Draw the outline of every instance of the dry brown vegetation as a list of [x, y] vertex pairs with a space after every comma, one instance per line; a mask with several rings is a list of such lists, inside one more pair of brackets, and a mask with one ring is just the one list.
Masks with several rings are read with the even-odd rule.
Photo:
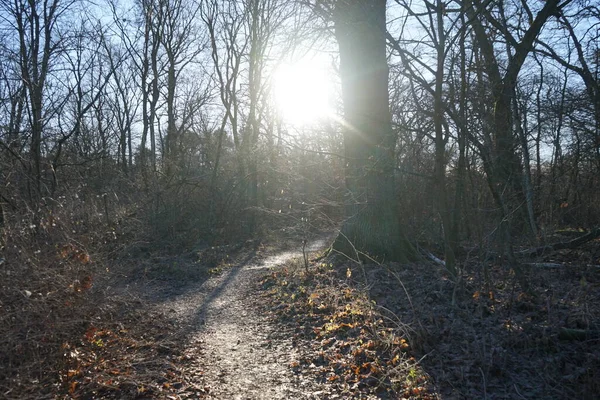
[[93, 195], [84, 200], [78, 197], [85, 191], [79, 191], [75, 194], [54, 199], [45, 199], [38, 210], [17, 214], [7, 214], [2, 231], [2, 278], [0, 326], [2, 365], [1, 372], [2, 394], [9, 398], [38, 397], [40, 387], [45, 387], [46, 392], [53, 390], [64, 351], [63, 347], [86, 330], [90, 320], [94, 318], [102, 301], [102, 296], [93, 289], [106, 266], [106, 256], [116, 249], [123, 240], [121, 227], [106, 225], [102, 199]]
[[353, 262], [329, 264], [320, 260], [306, 273], [301, 266], [289, 266], [266, 277], [261, 283], [268, 302], [266, 307], [276, 314], [303, 353], [302, 358], [290, 366], [297, 371], [327, 382], [349, 398], [360, 398], [367, 393], [375, 393], [385, 398], [428, 399], [522, 398], [553, 399], [594, 399], [600, 389], [600, 355], [598, 351], [600, 310], [600, 269], [593, 264], [600, 254], [600, 242], [596, 241], [579, 250], [569, 250], [543, 257], [548, 261], [567, 261], [563, 266], [553, 268], [527, 267], [527, 275], [531, 286], [527, 292], [520, 287], [513, 271], [492, 262], [485, 263], [475, 258], [465, 265], [458, 285], [452, 282], [444, 269], [434, 264], [423, 263], [406, 265], [390, 264], [360, 266]]
[[[103, 387], [110, 393], [104, 374], [117, 375], [111, 368], [111, 358], [124, 357], [120, 365], [129, 357], [146, 359], [149, 370], [161, 361], [154, 350], [162, 346], [162, 338], [148, 331], [147, 321], [155, 321], [157, 331], [169, 331], [168, 319], [160, 316], [149, 317], [140, 290], [129, 290], [129, 286], [143, 285], [154, 278], [172, 276], [180, 249], [192, 246], [153, 218], [155, 213], [145, 205], [134, 185], [124, 180], [119, 190], [98, 191], [86, 184], [76, 185], [63, 195], [42, 198], [37, 209], [32, 209], [15, 195], [11, 204], [19, 205], [19, 209], [4, 210], [0, 241], [0, 274], [2, 278], [0, 300], [0, 397], [10, 399], [34, 399], [79, 393], [78, 397], [91, 392], [89, 387], [79, 390], [83, 383], [91, 384], [95, 394]], [[208, 274], [205, 270], [190, 265], [187, 258], [181, 281], [193, 276], [197, 280]], [[150, 373], [144, 381], [150, 389], [156, 381]], [[187, 233], [185, 224], [176, 234]], [[132, 348], [143, 349], [132, 353]]]
[[[524, 291], [512, 270], [494, 258], [479, 258], [487, 253], [474, 249], [465, 254], [459, 281], [452, 278], [442, 266], [423, 261], [417, 264], [360, 264], [338, 258], [312, 261], [306, 271], [302, 258], [273, 271], [256, 284], [265, 294], [263, 305], [302, 355], [288, 366], [294, 373], [327, 386], [326, 393], [358, 398], [366, 395], [396, 398], [506, 398], [593, 399], [598, 390], [599, 355], [597, 351], [600, 290], [600, 242], [596, 239], [578, 248], [561, 250], [522, 260], [529, 288]], [[160, 242], [151, 241], [152, 224], [139, 218], [145, 211], [138, 208], [134, 213], [124, 200], [105, 202], [104, 197], [86, 194], [82, 189], [39, 210], [37, 226], [33, 215], [19, 219], [7, 212], [3, 233], [3, 276], [1, 332], [2, 336], [2, 397], [7, 398], [117, 398], [140, 396], [149, 398], [209, 396], [211, 383], [188, 374], [196, 360], [186, 353], [187, 334], [168, 312], [155, 312], [148, 306], [171, 297], [174, 289], [224, 273], [236, 263], [235, 255], [259, 244], [255, 241], [229, 246], [207, 246], [201, 243], [196, 249], [167, 236]], [[562, 241], [582, 232], [562, 231], [552, 241]], [[291, 230], [290, 243], [298, 247], [300, 228]]]
[[[331, 250], [339, 256], [312, 262], [305, 252], [300, 263], [274, 269], [261, 283], [266, 294], [263, 311], [275, 313], [272, 328], [284, 326], [304, 355], [289, 368], [329, 389], [320, 395], [432, 398], [593, 399], [599, 392], [600, 293], [600, 55], [596, 27], [600, 25], [600, 10], [594, 2], [564, 0], [528, 1], [414, 1], [164, 0], [107, 1], [99, 8], [79, 0], [0, 0], [0, 397], [10, 399], [71, 398], [151, 398], [211, 396], [209, 382], [194, 378], [203, 355], [185, 353], [190, 337], [170, 311], [153, 308], [178, 297], [180, 288], [215, 282], [246, 265], [235, 257], [263, 244], [287, 243], [303, 250], [312, 232], [341, 232]], [[288, 121], [271, 94], [279, 66], [303, 63], [301, 55], [327, 54], [331, 67], [323, 71], [333, 83], [330, 116], [300, 126]]]
[[385, 321], [366, 291], [356, 286], [351, 274], [362, 272], [358, 270], [352, 271], [348, 265], [336, 265], [320, 262], [306, 271], [296, 263], [267, 275], [260, 283], [266, 299], [266, 308], [278, 316], [278, 321], [286, 327], [286, 334], [292, 336], [295, 346], [301, 350], [298, 358], [289, 365], [296, 372], [330, 384], [330, 395], [336, 394], [346, 398], [360, 398], [371, 395], [395, 398], [402, 397], [429, 399], [437, 398], [429, 377], [409, 351], [412, 339], [411, 327], [402, 323], [395, 325]]

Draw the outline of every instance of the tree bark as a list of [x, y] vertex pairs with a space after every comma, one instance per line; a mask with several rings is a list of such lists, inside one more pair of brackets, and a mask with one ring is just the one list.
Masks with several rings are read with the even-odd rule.
[[405, 261], [415, 257], [415, 251], [401, 232], [396, 199], [394, 176], [394, 154], [395, 140], [392, 133], [388, 89], [388, 66], [386, 56], [386, 1], [338, 0], [334, 13], [335, 33], [340, 53], [340, 69], [344, 110], [344, 142], [346, 161], [346, 220], [332, 248], [354, 259], [365, 256], [388, 260]]

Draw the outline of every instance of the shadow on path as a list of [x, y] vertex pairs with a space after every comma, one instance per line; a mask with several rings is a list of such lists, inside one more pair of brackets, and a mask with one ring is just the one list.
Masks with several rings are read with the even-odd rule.
[[[185, 354], [194, 362], [189, 374], [202, 374], [199, 378], [208, 389], [208, 398], [221, 399], [312, 399], [318, 390], [314, 382], [303, 381], [290, 371], [289, 364], [295, 360], [296, 352], [290, 338], [279, 335], [277, 326], [272, 323], [265, 311], [256, 306], [260, 301], [260, 296], [255, 290], [255, 283], [264, 273], [266, 269], [278, 267], [295, 257], [302, 257], [301, 248], [297, 250], [280, 251], [263, 259], [256, 260], [256, 249], [220, 276], [209, 279], [196, 287], [194, 292], [188, 291], [183, 295], [170, 299], [164, 304], [180, 313], [187, 323], [185, 330]], [[324, 236], [308, 244], [307, 251], [315, 251], [325, 247], [329, 237]]]

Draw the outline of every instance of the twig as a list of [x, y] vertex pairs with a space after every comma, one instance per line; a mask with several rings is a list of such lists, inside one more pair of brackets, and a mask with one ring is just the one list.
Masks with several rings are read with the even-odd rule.
[[553, 269], [560, 268], [565, 266], [565, 264], [555, 263], [525, 263], [524, 265], [549, 269]]
[[487, 386], [484, 372], [483, 371], [480, 366], [479, 370], [481, 374], [483, 382], [484, 400], [487, 400]]
[[525, 399], [527, 398], [523, 396], [519, 391], [516, 385], [517, 384], [513, 384], [513, 386], [516, 392], [521, 398]]

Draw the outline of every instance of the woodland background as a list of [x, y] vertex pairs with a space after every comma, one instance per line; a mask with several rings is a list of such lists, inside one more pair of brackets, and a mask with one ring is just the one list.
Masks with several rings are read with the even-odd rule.
[[[279, 0], [141, 0], [92, 3], [80, 0], [0, 0], [0, 380], [5, 389], [18, 374], [38, 379], [73, 332], [83, 332], [94, 310], [95, 289], [150, 254], [171, 254], [268, 237], [307, 239], [312, 232], [336, 230], [347, 217], [346, 160], [341, 96], [336, 96], [337, 117], [293, 126], [279, 115], [270, 90], [277, 65], [324, 53], [331, 61], [331, 79], [340, 91], [339, 57], [333, 28], [337, 1]], [[388, 1], [386, 41], [394, 157], [395, 209], [407, 239], [418, 252], [444, 260], [450, 275], [457, 279], [470, 261], [488, 279], [487, 263], [512, 263], [518, 253], [551, 251], [547, 246], [576, 236], [597, 237], [600, 214], [600, 9], [594, 0], [518, 1], [447, 0], [415, 1]], [[600, 265], [597, 249], [584, 257], [586, 265]], [[523, 275], [518, 283], [525, 287], [529, 278]]]

